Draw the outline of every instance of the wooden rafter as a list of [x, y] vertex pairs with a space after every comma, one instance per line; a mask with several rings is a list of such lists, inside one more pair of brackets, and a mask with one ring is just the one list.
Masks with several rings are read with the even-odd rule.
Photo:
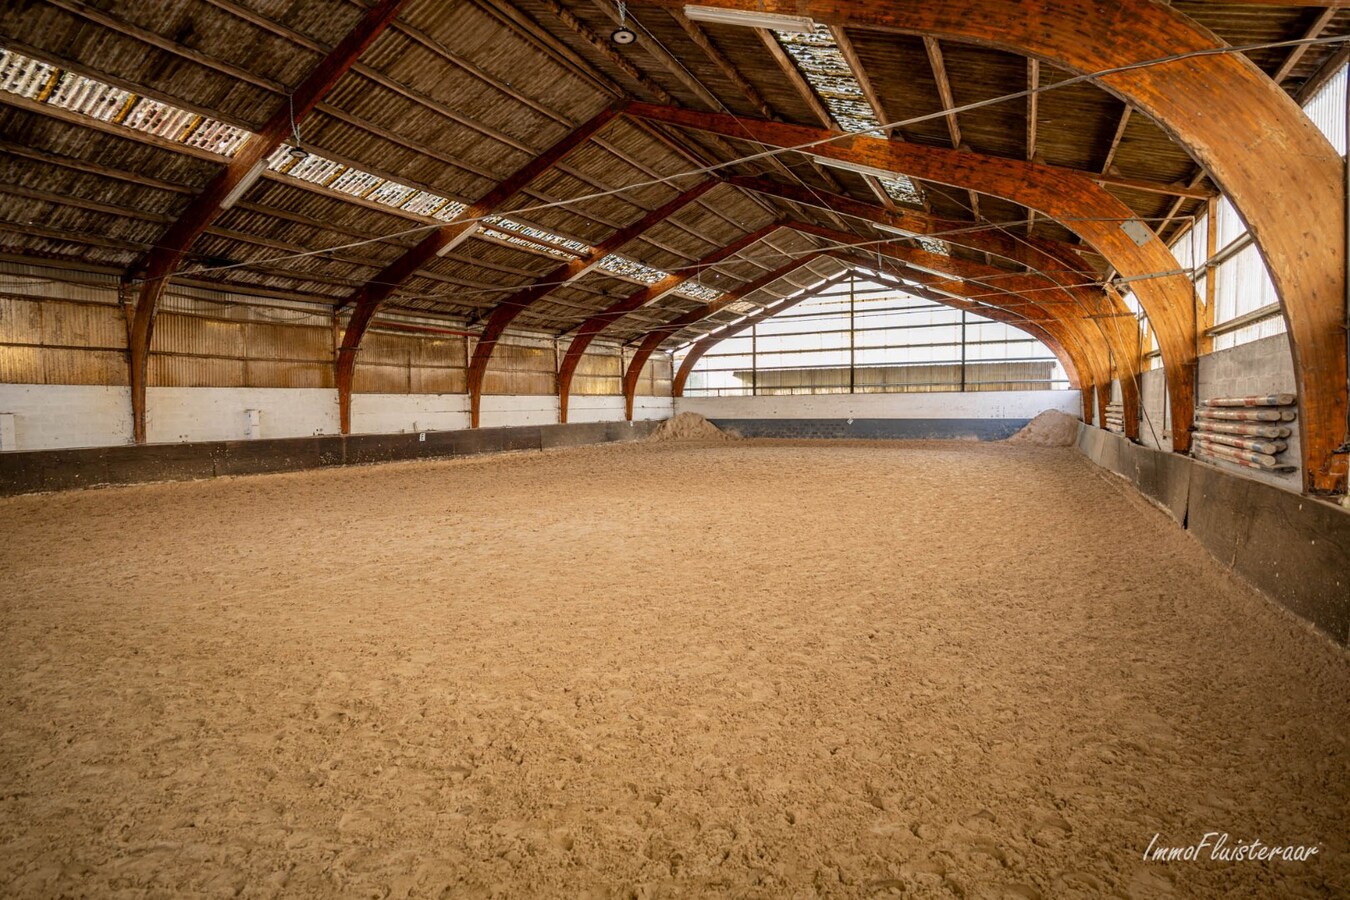
[[[983, 44], [1077, 72], [1108, 72], [1099, 83], [1158, 123], [1196, 158], [1225, 190], [1256, 236], [1286, 314], [1294, 356], [1299, 360], [1298, 395], [1304, 487], [1311, 492], [1342, 492], [1347, 485], [1350, 455], [1337, 451], [1346, 441], [1350, 401], [1344, 380], [1325, 377], [1327, 372], [1346, 372], [1345, 305], [1347, 274], [1345, 164], [1340, 155], [1282, 89], [1240, 55], [1228, 53], [1214, 35], [1178, 11], [1153, 0], [1113, 0], [1109, 17], [1098, 0], [1028, 0], [1014, 4], [998, 0], [946, 0], [940, 3], [878, 3], [873, 0], [699, 0], [706, 6], [806, 16], [821, 24], [894, 31]], [[1139, 66], [1140, 61], [1185, 54], [1184, 66]], [[1186, 377], [1187, 361], [1179, 371], [1168, 364], [1168, 376]], [[1178, 89], [1179, 68], [1186, 70], [1184, 89]]]
[[1127, 277], [1139, 276], [1135, 290], [1157, 330], [1165, 361], [1178, 376], [1167, 380], [1172, 393], [1173, 439], [1178, 451], [1187, 448], [1194, 405], [1194, 343], [1191, 332], [1195, 292], [1188, 278], [1167, 274], [1176, 268], [1170, 252], [1152, 231], [1144, 230], [1142, 243], [1134, 241], [1118, 223], [1135, 217], [1128, 207], [1080, 173], [1044, 165], [934, 147], [924, 147], [861, 135], [842, 137], [824, 130], [640, 104], [629, 106], [628, 114], [718, 133], [750, 133], [764, 144], [780, 147], [810, 146], [812, 153], [856, 165], [896, 172], [960, 188], [969, 188], [1034, 208], [1063, 224], [1101, 252]]
[[612, 304], [590, 317], [579, 326], [562, 359], [559, 369], [558, 384], [560, 404], [560, 421], [566, 423], [572, 378], [583, 354], [597, 336], [622, 317], [654, 302], [703, 272], [734, 257], [759, 241], [778, 228], [778, 224], [772, 224], [747, 235], [703, 257], [692, 267], [668, 275], [660, 281]]
[[482, 198], [464, 209], [455, 221], [439, 226], [351, 295], [346, 302], [353, 310], [339, 349], [336, 369], [342, 432], [350, 432], [350, 397], [357, 355], [366, 330], [379, 307], [395, 288], [427, 264], [465, 238], [477, 227], [478, 220], [499, 210], [513, 196], [604, 127], [620, 112], [618, 106], [610, 106], [579, 127], [497, 185]]
[[[293, 129], [293, 123], [309, 113], [392, 21], [408, 0], [383, 0], [370, 8], [358, 23], [298, 86], [258, 133], [247, 139], [227, 165], [188, 206], [131, 274], [140, 281], [139, 297], [129, 331], [129, 348], [134, 440], [140, 444], [146, 440], [146, 388], [150, 345], [158, 302], [168, 282], [192, 243], [223, 211], [225, 201], [261, 174], [269, 157]], [[83, 9], [83, 4], [73, 3], [66, 6], [81, 7], [81, 14], [99, 20], [106, 18], [100, 12]]]
[[691, 188], [612, 235], [596, 247], [585, 257], [562, 264], [529, 286], [515, 293], [495, 306], [486, 317], [480, 338], [474, 349], [467, 375], [472, 427], [479, 427], [483, 384], [487, 368], [499, 340], [506, 329], [521, 313], [545, 297], [556, 288], [583, 276], [601, 263], [605, 258], [716, 186], [716, 181], [706, 180]]
[[782, 266], [721, 296], [717, 299], [678, 316], [673, 320], [649, 331], [643, 338], [629, 363], [624, 376], [624, 387], [626, 418], [632, 420], [634, 399], [638, 380], [647, 361], [663, 341], [685, 327], [708, 317], [749, 295], [761, 290], [786, 277], [796, 270], [806, 266], [822, 256], [823, 252], [815, 252], [799, 258], [790, 260]]

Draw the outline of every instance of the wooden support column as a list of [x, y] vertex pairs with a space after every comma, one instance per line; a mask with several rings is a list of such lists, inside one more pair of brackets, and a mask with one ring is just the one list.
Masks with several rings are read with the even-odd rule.
[[625, 416], [631, 422], [637, 383], [645, 363], [664, 341], [686, 326], [693, 324], [770, 285], [823, 256], [822, 252], [816, 252], [792, 261], [706, 304], [678, 317], [671, 322], [653, 329], [646, 334], [631, 360], [624, 375]]
[[341, 432], [351, 433], [351, 397], [356, 361], [362, 340], [378, 308], [396, 289], [419, 269], [466, 238], [477, 226], [477, 220], [498, 210], [530, 183], [595, 134], [618, 115], [621, 105], [612, 105], [577, 128], [495, 187], [482, 198], [464, 209], [456, 220], [433, 230], [415, 246], [386, 267], [345, 301], [353, 310], [339, 349], [336, 364], [336, 381], [339, 395]]
[[859, 135], [838, 139], [836, 133], [798, 126], [635, 103], [629, 114], [723, 134], [749, 135], [767, 145], [793, 148], [826, 140], [810, 148], [815, 154], [959, 187], [968, 187], [1031, 207], [1064, 224], [1105, 255], [1119, 271], [1134, 279], [1133, 288], [1158, 330], [1160, 347], [1175, 376], [1167, 379], [1172, 401], [1173, 448], [1181, 453], [1188, 449], [1195, 394], [1195, 352], [1192, 334], [1194, 290], [1189, 278], [1173, 273], [1177, 265], [1169, 250], [1125, 205], [1083, 175], [1053, 167], [959, 151], [901, 143]]
[[[1345, 173], [1342, 158], [1293, 100], [1243, 54], [1225, 53], [1213, 34], [1172, 7], [1149, 0], [1034, 0], [1013, 4], [997, 0], [946, 0], [942, 2], [851, 0], [700, 0], [717, 7], [806, 16], [822, 24], [890, 31], [985, 44], [1081, 73], [1112, 72], [1097, 79], [1100, 84], [1159, 123], [1193, 155], [1240, 211], [1261, 251], [1284, 307], [1297, 380], [1305, 490], [1331, 494], [1345, 490], [1350, 454], [1338, 452], [1347, 434], [1345, 306], [1347, 272]], [[1191, 353], [1179, 355], [1173, 323], [1155, 320], [1171, 381], [1193, 382]], [[1177, 407], [1194, 397], [1172, 396], [1174, 444], [1180, 450], [1189, 442], [1177, 426], [1189, 424]], [[1166, 271], [1159, 264], [1145, 262], [1144, 269]]]
[[148, 378], [148, 362], [158, 302], [194, 241], [263, 173], [269, 157], [293, 131], [292, 122], [304, 118], [396, 17], [408, 0], [380, 0], [315, 68], [271, 116], [260, 132], [247, 139], [224, 169], [220, 171], [140, 261], [124, 277], [124, 282], [139, 283], [138, 299], [128, 329], [129, 364], [134, 442], [146, 442], [146, 393]]
[[599, 334], [624, 315], [654, 302], [705, 270], [727, 260], [751, 246], [780, 227], [775, 223], [750, 233], [727, 246], [715, 251], [679, 272], [672, 273], [656, 283], [612, 304], [589, 318], [576, 328], [576, 333], [563, 357], [559, 368], [558, 383], [561, 423], [567, 423], [570, 388], [575, 371], [585, 351]]
[[515, 293], [497, 305], [489, 314], [472, 356], [468, 370], [468, 388], [471, 410], [471, 427], [479, 427], [483, 386], [487, 368], [498, 341], [505, 330], [518, 315], [561, 285], [581, 277], [594, 268], [608, 256], [682, 208], [702, 196], [718, 184], [716, 180], [707, 180], [684, 192], [613, 235], [586, 256], [560, 265], [534, 284]]

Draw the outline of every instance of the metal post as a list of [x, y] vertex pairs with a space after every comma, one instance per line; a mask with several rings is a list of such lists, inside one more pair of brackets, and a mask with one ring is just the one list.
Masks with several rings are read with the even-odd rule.
[[856, 338], [855, 311], [856, 299], [855, 288], [856, 276], [850, 273], [849, 286], [849, 352], [850, 356], [849, 371], [849, 393], [853, 395], [856, 391]]
[[961, 392], [966, 392], [967, 388], [966, 359], [967, 325], [967, 314], [964, 308], [961, 312], [961, 331], [960, 388]]
[[758, 396], [758, 383], [757, 334], [758, 326], [757, 324], [751, 328], [752, 348], [752, 370], [751, 368], [752, 380], [751, 384], [752, 390], [752, 396]]

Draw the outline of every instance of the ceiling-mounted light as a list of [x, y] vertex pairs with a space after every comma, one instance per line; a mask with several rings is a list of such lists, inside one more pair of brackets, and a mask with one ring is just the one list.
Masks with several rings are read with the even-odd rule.
[[636, 41], [638, 35], [626, 26], [626, 4], [623, 0], [619, 0], [617, 7], [619, 15], [619, 27], [609, 35], [612, 43], [622, 46], [630, 45]]
[[686, 5], [683, 10], [685, 16], [691, 20], [715, 24], [760, 28], [776, 31], [799, 33], [812, 33], [816, 28], [816, 23], [808, 17], [776, 14], [746, 10], [694, 5]]
[[267, 159], [258, 161], [249, 171], [229, 192], [219, 205], [221, 209], [228, 210], [254, 185], [267, 166]]
[[913, 238], [918, 236], [916, 233], [891, 225], [880, 223], [872, 223], [877, 229], [908, 238]]
[[900, 173], [862, 164], [832, 158], [824, 156], [812, 156], [820, 164], [836, 169], [851, 172], [856, 174], [888, 179], [894, 179], [902, 177]]
[[446, 255], [475, 235], [479, 228], [479, 223], [474, 222], [460, 232], [452, 238], [446, 244], [436, 251], [437, 257], [442, 257]]
[[294, 160], [298, 162], [307, 159], [310, 154], [301, 145], [301, 138], [295, 114], [293, 98], [293, 95], [288, 95], [288, 104], [290, 116], [290, 123], [292, 127], [293, 143], [287, 151], [287, 154]]

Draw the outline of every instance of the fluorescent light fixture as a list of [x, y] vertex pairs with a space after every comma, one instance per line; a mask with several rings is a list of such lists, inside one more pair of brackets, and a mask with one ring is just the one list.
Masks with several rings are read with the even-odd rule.
[[470, 238], [478, 231], [479, 223], [475, 222], [455, 236], [444, 246], [437, 250], [436, 254], [439, 258], [445, 256]]
[[839, 160], [823, 156], [812, 156], [816, 161], [825, 166], [862, 175], [870, 176], [892, 180], [905, 177], [903, 174], [857, 163]]
[[914, 269], [928, 274], [948, 280], [959, 281], [965, 281], [965, 279], [947, 272], [943, 272], [905, 261], [905, 264]]
[[683, 11], [685, 16], [691, 20], [715, 24], [760, 28], [776, 31], [799, 33], [811, 33], [816, 29], [816, 23], [808, 17], [776, 14], [745, 10], [695, 5], [686, 5]]
[[912, 232], [893, 226], [886, 224], [873, 222], [872, 225], [880, 230], [909, 238], [917, 237], [918, 235]]
[[231, 209], [235, 204], [256, 182], [265, 170], [268, 164], [267, 158], [258, 161], [221, 202], [220, 207], [223, 211]]

